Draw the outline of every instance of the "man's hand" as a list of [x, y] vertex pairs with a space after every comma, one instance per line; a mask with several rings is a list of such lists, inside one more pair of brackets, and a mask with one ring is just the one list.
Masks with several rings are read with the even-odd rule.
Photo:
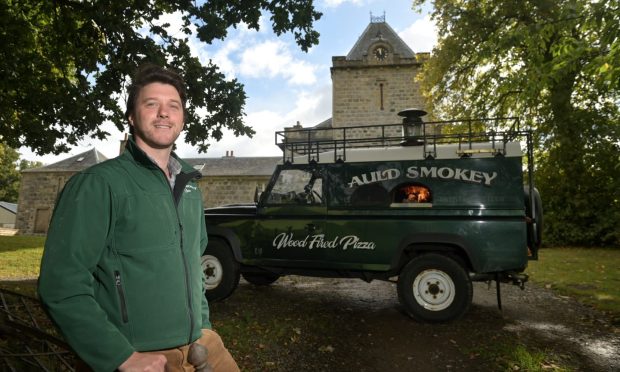
[[128, 359], [119, 366], [118, 370], [121, 372], [164, 372], [167, 360], [165, 356], [161, 354], [154, 354], [134, 352]]

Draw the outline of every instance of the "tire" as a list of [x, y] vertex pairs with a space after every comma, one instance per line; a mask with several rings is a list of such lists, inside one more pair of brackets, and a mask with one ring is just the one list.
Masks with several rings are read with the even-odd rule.
[[539, 249], [542, 242], [543, 220], [543, 211], [541, 198], [539, 192], [536, 188], [532, 188], [534, 200], [534, 212], [532, 212], [532, 206], [529, 187], [524, 185], [524, 196], [526, 216], [535, 219], [536, 225], [528, 223], [527, 228], [527, 233], [528, 245], [533, 251], [537, 251]]
[[466, 271], [460, 263], [449, 257], [441, 254], [429, 253], [414, 258], [403, 268], [399, 276], [397, 285], [399, 300], [404, 307], [407, 314], [418, 321], [432, 323], [447, 322], [460, 318], [469, 308], [472, 302], [473, 290], [471, 281]]
[[242, 273], [243, 278], [250, 283], [259, 286], [266, 286], [271, 284], [278, 280], [280, 276], [276, 274], [266, 273]]
[[239, 266], [235, 259], [231, 249], [226, 243], [220, 240], [213, 239], [209, 241], [205, 253], [202, 257], [201, 262], [204, 277], [203, 281], [205, 290], [205, 295], [208, 300], [212, 302], [223, 300], [230, 296], [237, 287], [240, 279]]

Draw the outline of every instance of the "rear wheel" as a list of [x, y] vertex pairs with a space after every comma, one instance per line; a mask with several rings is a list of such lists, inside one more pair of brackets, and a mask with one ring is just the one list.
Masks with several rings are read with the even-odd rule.
[[208, 245], [201, 261], [204, 278], [205, 295], [209, 301], [215, 301], [222, 300], [230, 296], [237, 287], [240, 279], [239, 266], [235, 259], [231, 249], [226, 243], [220, 240], [213, 239], [209, 241]]
[[270, 285], [271, 284], [278, 280], [280, 276], [276, 274], [264, 273], [242, 273], [243, 278], [250, 283], [255, 285], [262, 286]]
[[473, 289], [471, 281], [464, 268], [455, 260], [442, 254], [429, 253], [417, 257], [412, 260], [402, 269], [397, 284], [399, 299], [405, 310], [412, 318], [425, 322], [445, 322], [459, 318], [467, 311], [472, 301]]
[[[540, 195], [536, 188], [532, 188], [532, 196], [530, 193], [530, 189], [528, 186], [524, 186], [524, 190], [525, 208], [526, 216], [535, 221], [535, 224], [530, 220], [527, 225], [527, 236], [528, 246], [536, 258], [542, 241], [543, 219], [543, 214], [542, 203]], [[533, 204], [534, 210], [532, 211], [532, 197], [533, 195]]]

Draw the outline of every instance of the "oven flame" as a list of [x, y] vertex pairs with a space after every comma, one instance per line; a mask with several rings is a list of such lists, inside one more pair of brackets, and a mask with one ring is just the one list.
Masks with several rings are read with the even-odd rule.
[[406, 196], [405, 200], [402, 202], [411, 203], [423, 203], [430, 202], [430, 192], [427, 187], [419, 186], [405, 186], [402, 190]]

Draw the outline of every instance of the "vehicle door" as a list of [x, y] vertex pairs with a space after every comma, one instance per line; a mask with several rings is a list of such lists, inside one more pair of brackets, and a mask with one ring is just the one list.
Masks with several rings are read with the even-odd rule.
[[279, 167], [266, 190], [261, 196], [258, 211], [258, 217], [254, 231], [253, 244], [255, 260], [254, 264], [271, 265], [276, 266], [286, 260], [286, 266], [311, 267], [316, 260], [321, 260], [325, 251], [322, 240], [326, 210], [325, 202], [323, 198], [323, 180], [319, 166], [303, 165], [285, 165]]

